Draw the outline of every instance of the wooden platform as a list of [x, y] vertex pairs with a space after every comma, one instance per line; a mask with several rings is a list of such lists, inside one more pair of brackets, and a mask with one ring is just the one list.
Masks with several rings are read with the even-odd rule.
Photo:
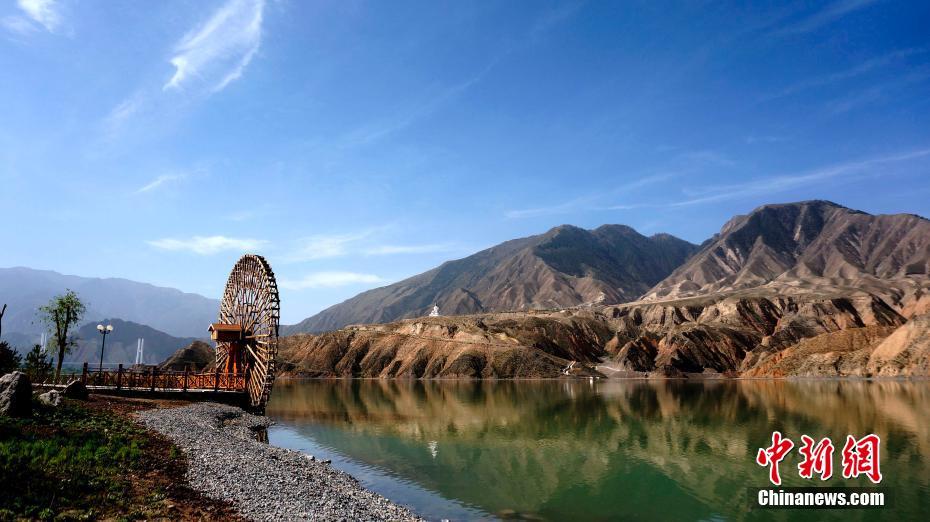
[[53, 377], [35, 385], [48, 389], [62, 389], [69, 383], [78, 379], [93, 393], [120, 396], [200, 401], [204, 400], [244, 406], [249, 404], [245, 375], [215, 372], [165, 371], [153, 367], [144, 370], [132, 368], [128, 370], [121, 365], [115, 370], [91, 370], [85, 362], [81, 373], [63, 373], [56, 382]]

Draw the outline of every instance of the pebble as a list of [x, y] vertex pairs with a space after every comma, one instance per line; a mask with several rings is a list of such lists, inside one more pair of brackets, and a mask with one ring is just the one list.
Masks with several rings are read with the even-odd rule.
[[236, 407], [210, 403], [195, 403], [183, 407], [147, 410], [135, 414], [141, 424], [168, 437], [187, 455], [189, 463], [187, 478], [192, 487], [209, 497], [231, 502], [244, 517], [255, 521], [302, 520], [421, 520], [412, 511], [362, 487], [355, 478], [330, 466], [328, 460], [318, 460], [297, 451], [274, 447], [256, 440], [254, 430], [268, 427], [272, 422], [266, 417], [252, 415]]

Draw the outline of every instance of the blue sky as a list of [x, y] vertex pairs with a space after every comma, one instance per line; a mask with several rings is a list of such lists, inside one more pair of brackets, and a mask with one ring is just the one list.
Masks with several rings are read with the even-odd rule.
[[505, 240], [537, 233], [564, 222], [590, 228], [606, 223], [625, 223], [646, 234], [667, 232], [697, 243], [716, 232], [727, 219], [764, 203], [823, 198], [869, 212], [930, 214], [930, 3], [856, 0], [817, 3], [631, 2], [394, 2], [263, 0], [120, 2], [61, 0], [6, 0], [0, 6], [0, 196], [4, 217], [0, 266], [26, 266], [88, 276], [123, 277], [218, 297], [232, 263], [245, 249], [266, 254], [281, 281], [284, 322], [294, 322], [365, 289], [392, 282]]

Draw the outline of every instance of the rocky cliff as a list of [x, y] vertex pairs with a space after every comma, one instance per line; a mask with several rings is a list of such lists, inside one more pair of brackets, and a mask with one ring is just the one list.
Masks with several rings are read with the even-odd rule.
[[655, 303], [641, 303], [554, 312], [504, 313], [413, 319], [379, 325], [355, 326], [318, 335], [302, 334], [281, 339], [281, 368], [286, 374], [316, 377], [445, 378], [550, 378], [564, 375], [622, 377], [740, 377], [845, 376], [930, 376], [930, 314], [909, 320], [903, 313], [907, 306], [893, 307], [880, 297], [867, 292], [851, 292], [786, 295], [749, 293]]
[[577, 361], [569, 373], [576, 375], [593, 375], [592, 366], [606, 354], [603, 348], [612, 335], [605, 317], [589, 310], [560, 313], [507, 313], [413, 319], [381, 325], [355, 326], [318, 335], [303, 334], [282, 338], [279, 351], [281, 368], [286, 374], [319, 377], [489, 378], [554, 377], [563, 374], [563, 370]]

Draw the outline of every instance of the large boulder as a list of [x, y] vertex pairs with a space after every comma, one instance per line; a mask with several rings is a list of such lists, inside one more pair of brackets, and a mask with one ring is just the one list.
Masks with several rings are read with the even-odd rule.
[[51, 390], [47, 392], [39, 395], [38, 398], [41, 403], [53, 407], [57, 407], [60, 403], [62, 399], [61, 397], [61, 393], [56, 390]]
[[28, 376], [21, 372], [16, 371], [0, 377], [0, 415], [4, 415], [14, 417], [27, 417], [31, 415], [32, 409], [32, 387]]
[[88, 397], [88, 391], [85, 385], [80, 381], [74, 380], [67, 385], [63, 391], [63, 396], [70, 399], [86, 400]]

